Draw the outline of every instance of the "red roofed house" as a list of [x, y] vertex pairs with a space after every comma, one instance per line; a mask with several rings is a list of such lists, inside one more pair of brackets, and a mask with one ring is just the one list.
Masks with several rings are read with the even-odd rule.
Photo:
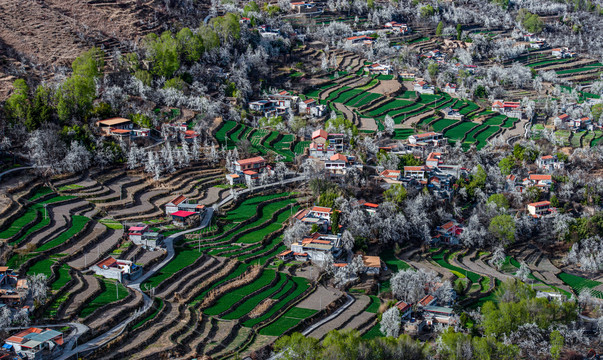
[[415, 82], [413, 88], [414, 86], [414, 91], [421, 94], [435, 94], [435, 87], [430, 85], [424, 81], [422, 79], [421, 81]]
[[437, 228], [438, 233], [441, 234], [440, 240], [450, 245], [457, 245], [460, 243], [459, 236], [463, 231], [463, 227], [454, 220], [448, 222]]
[[148, 232], [150, 228], [149, 225], [142, 224], [138, 224], [138, 225], [130, 227], [128, 231], [128, 236], [130, 241], [135, 242], [140, 242], [144, 233]]
[[259, 173], [256, 171], [250, 170], [246, 170], [242, 172], [245, 179], [245, 181], [248, 185], [251, 184], [255, 184], [259, 179]]
[[331, 215], [333, 211], [332, 208], [316, 206], [315, 206], [310, 209], [308, 216], [316, 217], [321, 219], [330, 220]]
[[539, 158], [536, 161], [537, 166], [542, 169], [549, 171], [551, 171], [555, 169], [561, 169], [564, 167], [564, 163], [558, 160], [557, 156], [555, 155], [547, 155]]
[[241, 172], [247, 170], [251, 170], [258, 171], [266, 166], [266, 161], [261, 155], [256, 157], [240, 160], [235, 161], [235, 170]]
[[425, 175], [428, 170], [429, 169], [425, 166], [404, 166], [404, 177], [408, 177], [418, 179], [424, 179]]
[[392, 68], [390, 65], [386, 65], [378, 63], [374, 63], [369, 65], [365, 65], [364, 70], [365, 71], [372, 75], [373, 74], [390, 75], [392, 72]]
[[278, 259], [279, 258], [284, 261], [291, 260], [293, 257], [293, 252], [290, 250], [286, 250], [284, 251], [278, 255]]
[[101, 131], [106, 135], [111, 135], [111, 130], [118, 129], [131, 129], [132, 125], [132, 121], [128, 119], [122, 118], [111, 118], [109, 119], [101, 120], [96, 122], [96, 125], [101, 128]]
[[349, 164], [347, 156], [346, 156], [342, 154], [335, 154], [328, 158], [330, 159], [325, 161], [325, 169], [329, 171], [337, 171], [345, 169], [348, 165]]
[[142, 273], [142, 267], [133, 263], [131, 260], [119, 260], [109, 256], [89, 268], [98, 275], [108, 278], [115, 279], [121, 282], [124, 280], [133, 280], [139, 277]]
[[435, 305], [436, 301], [436, 299], [434, 296], [430, 295], [427, 295], [421, 299], [418, 303], [418, 306], [423, 307], [428, 306]]
[[199, 213], [191, 211], [188, 211], [180, 210], [171, 214], [174, 223], [178, 225], [185, 226], [189, 226], [194, 224], [198, 224], [200, 218]]
[[436, 145], [443, 144], [441, 143], [446, 143], [446, 139], [444, 137], [442, 133], [430, 132], [425, 132], [427, 133], [416, 134], [409, 136], [408, 141], [411, 144], [415, 144], [421, 142], [432, 142]]
[[317, 101], [315, 99], [309, 98], [307, 99], [299, 102], [298, 104], [298, 108], [300, 113], [310, 114], [310, 109], [315, 106], [317, 105]]
[[527, 205], [527, 209], [530, 214], [534, 216], [541, 216], [550, 214], [553, 210], [555, 208], [551, 208], [551, 204], [550, 201], [541, 201], [539, 202], [531, 203]]
[[380, 173], [380, 177], [386, 179], [394, 180], [398, 181], [401, 179], [402, 175], [401, 171], [399, 170], [385, 170]]
[[447, 83], [444, 88], [443, 91], [449, 94], [453, 94], [456, 93], [456, 88], [457, 88], [456, 84], [448, 83]]
[[232, 186], [239, 184], [241, 184], [245, 182], [245, 177], [238, 174], [234, 173], [233, 174], [229, 174], [225, 175], [227, 182]]
[[364, 35], [359, 35], [361, 36], [356, 36], [348, 37], [346, 40], [347, 45], [361, 45], [359, 44], [366, 45], [371, 45], [374, 40], [374, 38]]
[[315, 130], [312, 134], [312, 141], [318, 144], [324, 144], [327, 142], [328, 136], [328, 132], [322, 129], [317, 129], [319, 130]]
[[546, 189], [552, 184], [552, 177], [551, 175], [543, 174], [530, 174], [528, 178], [524, 179], [524, 185], [527, 186], [537, 186]]
[[523, 113], [520, 102], [514, 102], [498, 100], [494, 100], [492, 106], [492, 110], [503, 114], [509, 117], [513, 117], [519, 119], [523, 118]]
[[170, 215], [175, 212], [179, 210], [178, 207], [181, 203], [188, 203], [188, 198], [183, 195], [181, 195], [175, 198], [165, 205], [166, 207], [166, 215]]
[[401, 318], [404, 319], [409, 319], [411, 315], [412, 310], [412, 306], [402, 301], [399, 301], [396, 305], [397, 308], [399, 309]]
[[56, 358], [59, 354], [60, 350], [64, 343], [63, 334], [56, 330], [31, 327], [5, 339], [5, 344], [3, 347], [6, 349], [11, 349], [18, 353], [22, 353], [26, 358], [31, 359]]
[[570, 128], [575, 131], [582, 129], [592, 128], [591, 124], [593, 123], [589, 117], [583, 117], [579, 119], [570, 120], [569, 123]]
[[430, 167], [438, 167], [438, 166], [442, 161], [442, 153], [436, 152], [430, 152], [426, 160], [426, 165]]

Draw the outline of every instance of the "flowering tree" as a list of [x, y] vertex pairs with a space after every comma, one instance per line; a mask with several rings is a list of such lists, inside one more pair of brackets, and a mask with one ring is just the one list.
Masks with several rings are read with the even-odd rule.
[[380, 332], [387, 336], [397, 338], [400, 333], [401, 322], [400, 313], [399, 309], [395, 306], [394, 306], [384, 312], [380, 324]]

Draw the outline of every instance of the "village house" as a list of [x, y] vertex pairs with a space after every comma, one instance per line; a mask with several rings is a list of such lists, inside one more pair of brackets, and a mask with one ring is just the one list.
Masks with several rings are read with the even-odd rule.
[[40, 360], [57, 358], [56, 357], [64, 344], [63, 333], [48, 328], [44, 329], [31, 327], [15, 334], [5, 339], [3, 348], [23, 355], [28, 359]]
[[590, 118], [588, 117], [584, 117], [577, 119], [573, 119], [568, 122], [568, 124], [571, 130], [576, 131], [587, 129], [592, 130], [592, 122]]
[[432, 167], [438, 167], [442, 162], [442, 153], [438, 152], [430, 152], [427, 157], [425, 163], [427, 166]]
[[262, 169], [266, 166], [266, 160], [261, 156], [245, 159], [235, 161], [234, 165], [236, 171], [241, 172], [247, 170], [251, 170], [258, 171]]
[[327, 145], [335, 150], [335, 152], [341, 152], [345, 150], [344, 134], [329, 133], [322, 129], [317, 129], [312, 134], [312, 142], [316, 144]]
[[430, 132], [425, 132], [427, 133], [415, 134], [409, 136], [408, 141], [411, 144], [416, 144], [420, 142], [431, 143], [435, 146], [440, 146], [446, 144], [447, 142], [442, 133]]
[[535, 217], [538, 217], [550, 214], [554, 211], [554, 209], [551, 205], [550, 201], [542, 201], [538, 202], [532, 203], [527, 204], [527, 209], [529, 214]]
[[365, 268], [365, 273], [368, 275], [379, 275], [381, 271], [382, 267], [381, 260], [379, 256], [371, 256], [363, 255], [362, 257]]
[[244, 176], [242, 176], [236, 173], [232, 173], [234, 174], [229, 174], [225, 175], [227, 183], [231, 186], [235, 186], [236, 185], [245, 183], [245, 179]]
[[316, 225], [318, 232], [324, 232], [328, 231], [332, 209], [328, 208], [315, 206], [314, 208], [308, 209], [299, 210], [294, 216], [294, 218], [311, 227]]
[[547, 156], [543, 156], [539, 157], [536, 161], [536, 164], [539, 168], [547, 171], [551, 171], [561, 169], [565, 168], [564, 167], [564, 162], [558, 160], [557, 156], [555, 155], [545, 155]]
[[409, 304], [403, 301], [399, 301], [395, 306], [399, 309], [401, 319], [404, 320], [410, 319], [412, 311], [412, 307], [411, 304]]
[[449, 94], [455, 94], [456, 92], [456, 88], [457, 88], [456, 84], [448, 83], [447, 82], [443, 90], [443, 91]]
[[464, 118], [464, 115], [459, 112], [461, 111], [452, 108], [450, 107], [447, 107], [441, 111], [444, 113], [444, 118], [446, 119], [461, 120], [461, 122]]
[[378, 63], [372, 63], [374, 64], [366, 65], [363, 70], [367, 72], [371, 75], [390, 75], [393, 71], [391, 65], [387, 65]]
[[368, 213], [371, 215], [376, 214], [379, 206], [378, 204], [361, 201], [360, 204], [366, 211]]
[[286, 91], [282, 91], [276, 94], [272, 94], [268, 95], [269, 100], [273, 103], [275, 107], [284, 108], [294, 108], [297, 104], [299, 100], [299, 96], [293, 95]]
[[115, 132], [115, 134], [126, 134], [129, 136], [130, 131], [133, 127], [131, 120], [123, 118], [112, 118], [108, 119], [102, 120], [96, 122], [96, 124], [100, 129], [103, 135], [107, 136], [112, 134], [112, 130], [123, 130]]
[[404, 166], [404, 176], [405, 178], [409, 178], [420, 179], [420, 180], [425, 179], [426, 175], [426, 173], [430, 170], [425, 166]]
[[261, 112], [259, 113], [264, 113], [268, 111], [273, 109], [275, 104], [271, 101], [267, 100], [257, 100], [259, 101], [254, 101], [249, 103], [249, 109], [252, 111]]
[[89, 268], [96, 274], [108, 278], [115, 279], [122, 283], [125, 280], [134, 280], [142, 274], [142, 267], [133, 263], [131, 260], [122, 260], [116, 259], [111, 256], [109, 256]]
[[180, 195], [169, 202], [165, 205], [166, 213], [167, 216], [169, 216], [173, 213], [179, 210], [178, 206], [183, 203], [188, 203], [188, 198], [183, 195]]
[[307, 99], [299, 102], [298, 105], [298, 110], [300, 114], [312, 115], [311, 114], [311, 109], [318, 106], [318, 102], [314, 99], [310, 98]]
[[531, 174], [527, 177], [529, 178], [524, 178], [523, 183], [525, 187], [535, 186], [547, 191], [552, 183], [552, 177], [551, 175], [543, 174]]
[[139, 245], [146, 246], [152, 248], [161, 247], [163, 240], [163, 236], [156, 232], [151, 231], [149, 225], [139, 224], [129, 228], [128, 233], [129, 240], [133, 242], [135, 245]]
[[140, 243], [142, 239], [142, 235], [146, 232], [151, 231], [148, 229], [150, 229], [149, 225], [142, 224], [138, 224], [135, 226], [131, 226], [128, 230], [128, 234], [129, 240], [135, 243], [137, 242]]
[[523, 113], [520, 102], [514, 102], [498, 100], [494, 100], [492, 106], [491, 110], [505, 115], [509, 117], [520, 119], [523, 117]]
[[327, 160], [324, 161], [325, 169], [330, 172], [336, 174], [343, 174], [345, 170], [349, 165], [349, 161], [347, 156], [338, 153], [333, 155]]
[[452, 220], [442, 225], [437, 227], [436, 230], [440, 236], [439, 237], [440, 242], [444, 242], [445, 244], [452, 245], [458, 245], [460, 242], [460, 236], [463, 231], [463, 227], [455, 220]]
[[375, 39], [369, 36], [365, 35], [360, 35], [358, 36], [354, 36], [346, 38], [346, 45], [349, 46], [368, 45], [369, 47], [373, 43]]
[[551, 54], [553, 56], [559, 58], [572, 58], [576, 56], [576, 53], [571, 51], [566, 47], [561, 47], [563, 48], [556, 48], [552, 49]]
[[432, 50], [426, 53], [421, 55], [421, 57], [438, 61], [442, 61], [445, 57], [445, 54], [441, 52], [442, 51], [435, 49], [437, 50]]
[[401, 181], [402, 176], [402, 172], [399, 170], [385, 170], [381, 172], [379, 176], [384, 179], [396, 181]]
[[425, 295], [417, 304], [417, 306], [421, 308], [428, 306], [435, 305], [437, 304], [437, 300], [434, 296], [430, 295]]
[[439, 306], [432, 306], [426, 306], [422, 308], [423, 314], [426, 320], [428, 325], [433, 325], [436, 323], [440, 323], [448, 325], [454, 325], [457, 321], [456, 317], [452, 308]]
[[435, 94], [435, 87], [422, 80], [421, 81], [415, 82], [413, 86], [414, 86], [414, 91], [421, 94]]
[[404, 35], [411, 32], [411, 28], [407, 24], [395, 22], [396, 21], [389, 21], [391, 22], [387, 22], [384, 26], [386, 29], [390, 29], [396, 32], [400, 32], [403, 36]]
[[297, 260], [298, 255], [295, 254], [301, 254], [309, 260], [321, 262], [326, 259], [327, 254], [331, 253], [335, 259], [339, 257], [342, 251], [341, 246], [341, 239], [340, 234], [336, 235], [315, 233], [311, 235], [291, 244], [290, 250], [293, 252]]
[[200, 218], [199, 213], [191, 211], [180, 210], [171, 214], [172, 220], [175, 225], [182, 226], [186, 227], [194, 225], [199, 224]]
[[316, 4], [312, 2], [308, 3], [304, 2], [292, 2], [291, 4], [291, 8], [294, 12], [299, 14], [310, 13], [318, 11]]

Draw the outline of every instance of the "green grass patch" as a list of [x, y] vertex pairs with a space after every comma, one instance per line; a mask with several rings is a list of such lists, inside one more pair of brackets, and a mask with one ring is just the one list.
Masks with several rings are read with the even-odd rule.
[[82, 318], [89, 316], [92, 312], [101, 307], [107, 304], [120, 300], [124, 298], [128, 295], [128, 292], [124, 285], [114, 280], [106, 279], [102, 279], [105, 284], [105, 290], [99, 295], [92, 299], [84, 309], [83, 308], [79, 315]]
[[368, 307], [367, 307], [365, 311], [371, 313], [377, 313], [381, 304], [381, 302], [379, 298], [377, 296], [373, 295], [369, 295], [371, 301]]
[[259, 293], [248, 299], [237, 307], [234, 311], [228, 314], [222, 318], [230, 320], [238, 319], [247, 314], [251, 312], [261, 301], [270, 297], [276, 293], [287, 281], [286, 274], [278, 272], [277, 274], [279, 278], [278, 282], [273, 286]]
[[86, 225], [90, 220], [90, 219], [84, 216], [76, 215], [72, 215], [72, 223], [71, 227], [52, 240], [41, 245], [36, 251], [41, 252], [51, 249], [62, 244], [81, 231]]

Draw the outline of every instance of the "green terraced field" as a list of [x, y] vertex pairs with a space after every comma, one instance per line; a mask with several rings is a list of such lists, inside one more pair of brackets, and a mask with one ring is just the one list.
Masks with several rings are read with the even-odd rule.
[[471, 122], [462, 122], [457, 125], [446, 131], [445, 135], [446, 137], [458, 140], [464, 137], [465, 133], [469, 132], [474, 126], [478, 125], [478, 124]]
[[269, 298], [279, 291], [288, 280], [284, 273], [278, 272], [277, 274], [279, 278], [278, 282], [273, 286], [268, 288], [246, 300], [246, 301], [236, 307], [234, 311], [228, 314], [223, 317], [224, 319], [231, 320], [238, 319], [245, 315], [249, 313], [262, 301], [267, 298]]
[[300, 141], [295, 145], [294, 150], [295, 154], [303, 154], [305, 150], [306, 147], [307, 149], [310, 145], [311, 141]]
[[223, 123], [216, 133], [215, 136], [216, 139], [220, 145], [225, 145], [226, 141], [226, 133], [234, 128], [237, 124], [235, 121], [225, 121], [227, 122], [223, 122]]
[[[574, 275], [567, 273], [563, 272], [557, 275], [560, 279], [574, 290], [579, 295], [581, 291], [585, 289], [592, 289], [602, 284], [597, 281], [586, 279], [579, 276]], [[603, 293], [600, 291], [591, 290], [593, 295], [598, 298], [603, 298]]]
[[393, 139], [400, 140], [404, 140], [408, 138], [411, 135], [415, 133], [414, 129], [395, 129]]
[[460, 121], [461, 120], [447, 119], [441, 119], [432, 124], [432, 127], [435, 132], [440, 132], [445, 128], [456, 123]]
[[349, 104], [348, 105], [356, 107], [359, 107], [367, 104], [381, 97], [382, 95], [374, 93], [368, 92], [364, 95], [360, 95]]
[[571, 61], [574, 59], [566, 59], [560, 58], [562, 59], [553, 59], [529, 64], [525, 65], [532, 68], [553, 64], [555, 64], [562, 63]]
[[225, 215], [225, 220], [235, 222], [240, 222], [246, 220], [256, 214], [258, 205], [262, 202], [276, 198], [288, 196], [290, 194], [285, 192], [285, 193], [272, 194], [268, 195], [258, 196], [246, 199], [236, 208], [228, 212], [226, 216]]
[[575, 132], [571, 138], [570, 143], [572, 147], [580, 147], [581, 145], [581, 141], [582, 137], [587, 133], [585, 131], [581, 132]]
[[293, 307], [286, 312], [274, 322], [259, 331], [260, 335], [275, 336], [280, 336], [286, 331], [299, 324], [302, 320], [312, 316], [313, 315], [318, 312], [317, 310]]
[[203, 254], [196, 250], [186, 250], [179, 248], [175, 248], [176, 253], [173, 259], [151, 277], [144, 282], [141, 286], [142, 289], [146, 289], [158, 286], [162, 282], [166, 280], [167, 278], [183, 268], [192, 264]]
[[120, 283], [114, 280], [106, 279], [101, 279], [105, 284], [106, 289], [101, 294], [90, 300], [87, 306], [80, 312], [79, 316], [84, 318], [91, 314], [95, 310], [107, 304], [120, 300], [124, 298], [128, 295], [127, 289]]
[[514, 125], [513, 124], [519, 121], [519, 119], [515, 118], [507, 118], [503, 124], [502, 123], [501, 127], [506, 128], [510, 128]]
[[346, 102], [357, 95], [358, 95], [364, 92], [363, 90], [355, 89], [351, 89], [341, 94], [338, 98], [334, 100], [334, 102], [339, 103], [344, 103]]
[[450, 264], [445, 256], [444, 257], [445, 252], [442, 252], [435, 254], [431, 257], [437, 264], [443, 267], [448, 269], [460, 278], [466, 277], [474, 283], [478, 283], [481, 277], [481, 276], [477, 274], [458, 267]]
[[86, 225], [90, 220], [90, 219], [84, 216], [74, 215], [72, 218], [72, 226], [68, 229], [52, 240], [45, 243], [35, 251], [40, 252], [51, 249], [62, 244], [81, 231]]
[[[309, 288], [309, 284], [307, 279], [299, 277], [293, 277], [289, 283], [288, 281], [289, 286], [284, 288], [278, 293], [271, 298], [275, 299], [280, 300], [272, 306], [268, 312], [256, 318], [245, 321], [243, 325], [247, 327], [251, 327], [271, 317], [286, 304], [299, 296]], [[293, 286], [293, 282], [297, 286], [293, 292], [286, 296], [285, 295], [291, 288]]]
[[564, 146], [568, 146], [570, 145], [569, 138], [571, 134], [572, 133], [568, 130], [558, 130], [554, 132], [555, 136], [559, 141], [563, 143]]
[[267, 286], [275, 279], [276, 275], [275, 271], [271, 270], [264, 270], [258, 279], [248, 284], [224, 294], [210, 307], [204, 310], [204, 313], [208, 315], [217, 315], [231, 308], [235, 303], [239, 301], [248, 294], [258, 290]]
[[481, 133], [477, 135], [476, 139], [478, 142], [476, 147], [479, 150], [484, 147], [487, 143], [487, 138], [491, 136], [499, 130], [500, 128], [496, 126], [490, 126], [489, 128], [485, 130]]
[[395, 108], [404, 107], [406, 107], [412, 105], [413, 103], [412, 101], [402, 100], [395, 99], [395, 100], [385, 104], [378, 108], [367, 113], [368, 116], [373, 117]]

